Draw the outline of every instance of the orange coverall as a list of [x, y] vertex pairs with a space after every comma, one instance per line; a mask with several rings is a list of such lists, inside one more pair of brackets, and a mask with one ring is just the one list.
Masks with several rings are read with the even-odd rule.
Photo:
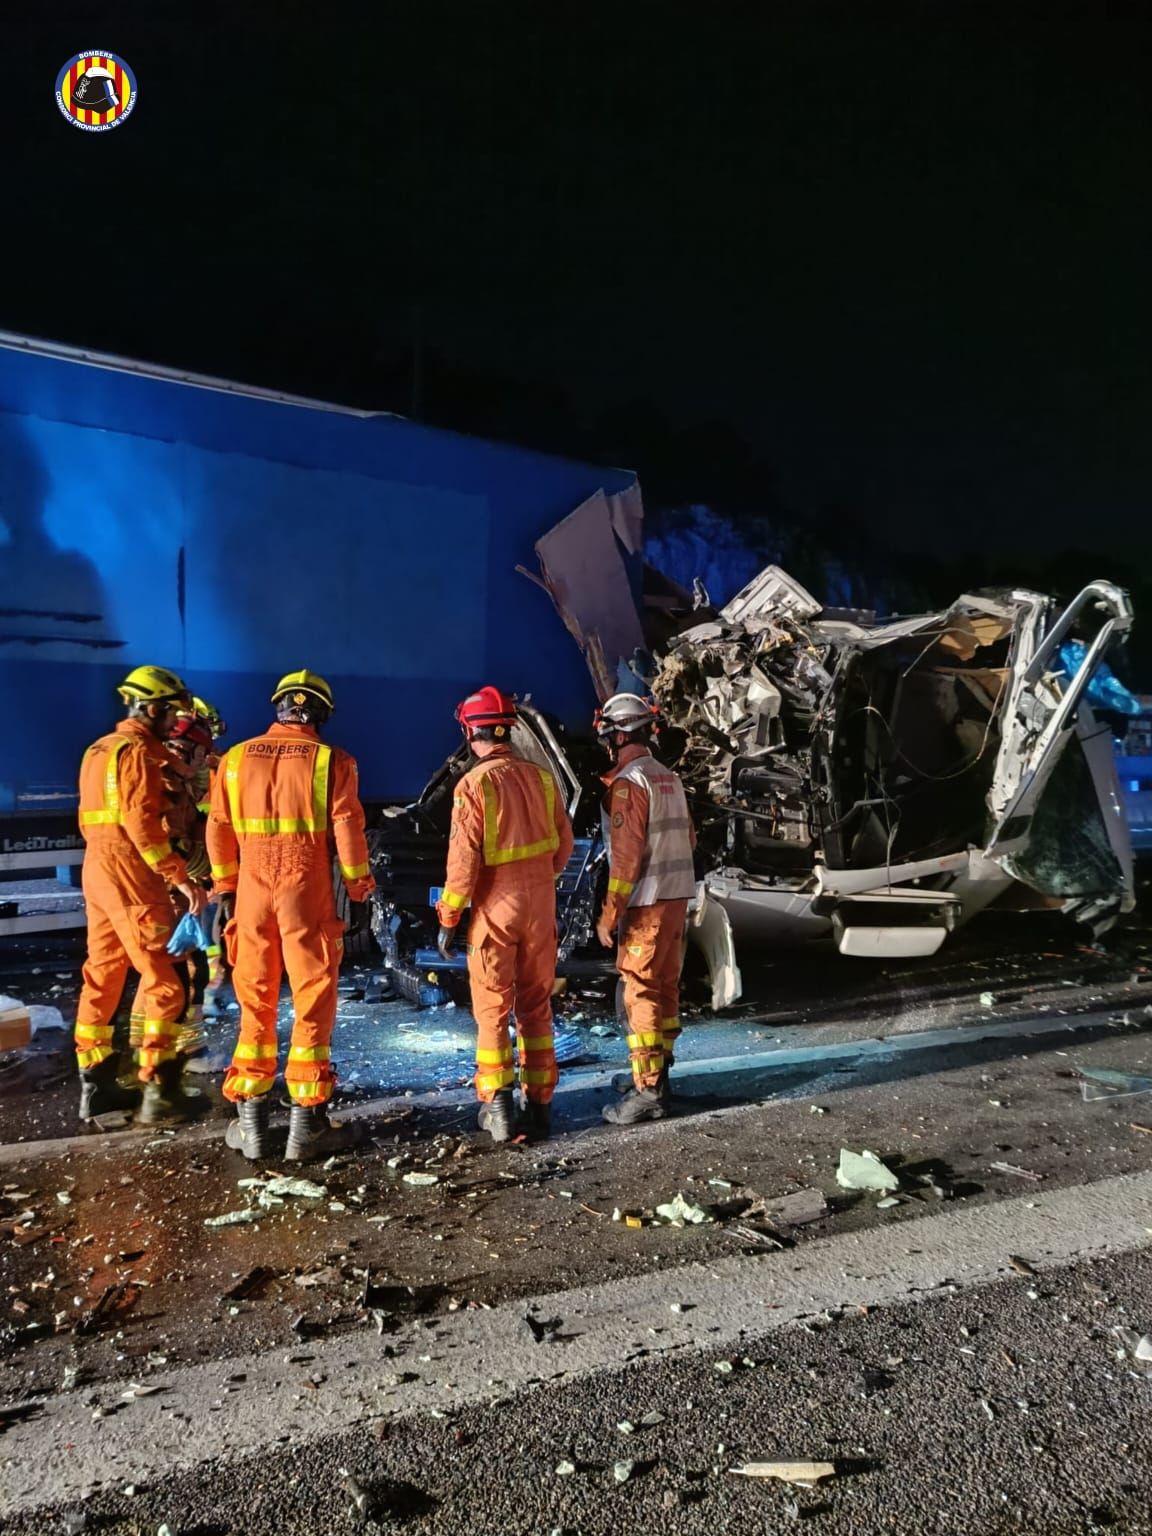
[[454, 797], [445, 885], [436, 909], [444, 927], [456, 927], [466, 904], [472, 903], [467, 952], [473, 1014], [477, 1022], [476, 1093], [482, 1103], [514, 1084], [513, 1053], [509, 1033], [510, 1016], [515, 1009], [521, 1083], [529, 1100], [550, 1104], [557, 1080], [551, 1005], [557, 952], [555, 881], [571, 857], [574, 837], [563, 801], [552, 774], [499, 746], [459, 780]]
[[87, 846], [82, 879], [87, 915], [88, 951], [74, 1032], [78, 1063], [83, 1071], [112, 1056], [112, 1021], [130, 965], [141, 976], [133, 1012], [139, 1036], [138, 1058], [140, 1079], [151, 1080], [160, 1064], [177, 1056], [177, 1033], [187, 1005], [187, 989], [166, 949], [175, 922], [167, 884], [186, 881], [186, 861], [173, 851], [163, 818], [169, 806], [164, 774], [170, 760], [165, 748], [143, 722], [128, 718], [87, 749], [80, 768], [79, 823]]
[[[656, 1086], [664, 1068], [672, 1064], [674, 1048], [681, 1031], [679, 1012], [679, 987], [688, 904], [686, 899], [659, 900], [649, 905], [628, 907], [629, 900], [639, 876], [648, 842], [649, 795], [643, 786], [634, 782], [616, 782], [619, 772], [633, 761], [648, 754], [647, 747], [634, 745], [623, 748], [612, 772], [603, 778], [607, 787], [602, 806], [611, 824], [611, 855], [608, 892], [601, 917], [604, 927], [618, 931], [617, 967], [623, 982], [624, 1004], [628, 1022], [627, 1041], [635, 1086], [641, 1089]], [[694, 850], [697, 838], [691, 823], [688, 830], [689, 844]]]
[[343, 924], [336, 914], [332, 875], [332, 839], [350, 899], [363, 901], [376, 885], [370, 874], [355, 760], [345, 752], [322, 743], [313, 727], [274, 723], [265, 734], [230, 748], [213, 778], [207, 840], [216, 892], [236, 892], [235, 914], [224, 935], [241, 1015], [238, 1043], [222, 1091], [232, 1101], [261, 1097], [273, 1088], [277, 1067], [277, 1011], [283, 969], [287, 970], [296, 1013], [284, 1077], [293, 1104], [312, 1107], [329, 1101], [336, 1085], [329, 1050], [336, 1015], [338, 975], [343, 949]]

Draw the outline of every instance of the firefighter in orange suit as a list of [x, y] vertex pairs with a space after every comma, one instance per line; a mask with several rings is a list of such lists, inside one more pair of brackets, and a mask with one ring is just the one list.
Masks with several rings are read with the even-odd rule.
[[362, 904], [373, 889], [355, 761], [348, 753], [320, 742], [319, 731], [334, 709], [331, 688], [321, 676], [304, 669], [282, 677], [272, 696], [277, 718], [265, 734], [228, 749], [213, 779], [207, 838], [215, 890], [236, 908], [223, 933], [241, 1012], [239, 1039], [222, 1089], [225, 1097], [237, 1104], [238, 1116], [226, 1133], [227, 1144], [254, 1159], [268, 1156], [269, 1095], [277, 1073], [277, 1012], [282, 973], [287, 970], [296, 1015], [284, 1075], [291, 1102], [286, 1158], [301, 1161], [352, 1144], [351, 1128], [331, 1124], [326, 1107], [336, 1087], [330, 1055], [344, 926], [336, 913], [332, 874], [333, 841], [350, 901]]
[[135, 1096], [117, 1085], [112, 1022], [130, 966], [141, 976], [136, 1001], [140, 1035], [137, 1058], [144, 1091], [139, 1117], [145, 1124], [188, 1117], [192, 1101], [179, 1086], [184, 1062], [176, 1039], [187, 1005], [187, 989], [166, 949], [175, 924], [169, 888], [178, 889], [194, 914], [203, 909], [206, 893], [189, 878], [185, 860], [174, 851], [164, 820], [169, 804], [164, 772], [169, 761], [162, 739], [190, 698], [181, 678], [164, 668], [145, 665], [130, 672], [118, 689], [128, 716], [87, 750], [80, 769], [79, 822], [86, 844], [82, 881], [87, 914], [88, 950], [74, 1033], [81, 1084], [80, 1119], [87, 1121], [106, 1111], [133, 1107]]
[[514, 700], [487, 685], [462, 702], [455, 713], [477, 762], [455, 786], [445, 886], [437, 906], [440, 951], [447, 959], [454, 946], [462, 911], [470, 902], [472, 909], [468, 931], [468, 965], [473, 1013], [477, 1023], [476, 1092], [481, 1105], [480, 1124], [499, 1143], [515, 1135], [514, 1072], [509, 1023], [514, 1010], [527, 1134], [536, 1141], [550, 1134], [550, 1107], [557, 1079], [551, 1005], [557, 952], [555, 881], [568, 862], [573, 848], [572, 830], [561, 794], [550, 771], [515, 755], [509, 739], [517, 715]]
[[597, 926], [597, 937], [606, 948], [617, 942], [617, 967], [623, 982], [633, 1089], [619, 1104], [608, 1106], [603, 1113], [607, 1122], [626, 1125], [664, 1116], [670, 1099], [669, 1073], [679, 1032], [679, 983], [688, 906], [695, 891], [693, 860], [695, 834], [680, 778], [652, 755], [651, 745], [658, 718], [653, 707], [635, 694], [613, 695], [596, 714], [596, 732], [613, 759], [602, 804], [603, 830], [610, 857], [608, 891]]

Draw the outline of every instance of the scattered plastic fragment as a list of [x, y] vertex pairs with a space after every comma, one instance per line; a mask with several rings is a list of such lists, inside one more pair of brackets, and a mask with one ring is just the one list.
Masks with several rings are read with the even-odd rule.
[[636, 1463], [632, 1460], [624, 1459], [615, 1462], [613, 1469], [613, 1476], [616, 1483], [621, 1484], [627, 1483], [633, 1475]]
[[825, 1461], [774, 1461], [770, 1462], [750, 1462], [728, 1469], [734, 1474], [753, 1478], [776, 1479], [792, 1484], [805, 1485], [814, 1485], [822, 1480], [836, 1475], [835, 1463]]
[[1045, 1174], [1035, 1172], [1006, 1162], [995, 1162], [989, 1165], [990, 1169], [1008, 1174], [1034, 1182], [1043, 1182]]
[[572, 1476], [576, 1471], [576, 1467], [574, 1463], [568, 1460], [562, 1460], [556, 1465], [555, 1472], [555, 1476]]
[[417, 1171], [406, 1173], [402, 1176], [404, 1182], [410, 1185], [423, 1187], [434, 1186], [440, 1182], [440, 1175], [433, 1173]]
[[1012, 1255], [1008, 1255], [1008, 1261], [1012, 1268], [1019, 1274], [1030, 1277], [1034, 1277], [1038, 1271], [1026, 1260], [1018, 1256]]
[[641, 1427], [648, 1428], [655, 1427], [665, 1422], [665, 1415], [657, 1410], [653, 1410], [644, 1414], [640, 1420]]
[[996, 1000], [993, 992], [985, 991], [980, 994], [979, 1000], [982, 1006], [989, 1007], [994, 1006]]
[[876, 1208], [882, 1210], [898, 1206], [903, 1203], [898, 1197], [889, 1195], [876, 1202]]
[[204, 1225], [210, 1227], [221, 1227], [244, 1224], [262, 1220], [264, 1212], [259, 1209], [247, 1208], [246, 1209], [230, 1211], [217, 1216], [205, 1219]]
[[858, 1154], [842, 1147], [836, 1177], [842, 1188], [862, 1190], [894, 1191], [899, 1188], [899, 1181], [896, 1174], [874, 1153], [868, 1150]]
[[1124, 1352], [1147, 1373], [1152, 1373], [1152, 1334], [1139, 1335], [1135, 1330], [1117, 1326], [1112, 1330]]
[[688, 1224], [701, 1224], [709, 1222], [715, 1219], [708, 1209], [687, 1199], [682, 1193], [678, 1193], [672, 1200], [655, 1208], [655, 1214], [668, 1223], [681, 1226]]
[[323, 1198], [328, 1194], [327, 1187], [300, 1177], [281, 1175], [266, 1179], [256, 1178], [246, 1178], [238, 1181], [238, 1187], [257, 1190], [258, 1195], [266, 1194], [277, 1197]]
[[1090, 1068], [1080, 1067], [1082, 1101], [1089, 1102], [1118, 1097], [1140, 1095], [1152, 1092], [1152, 1077], [1128, 1074], [1104, 1068]]

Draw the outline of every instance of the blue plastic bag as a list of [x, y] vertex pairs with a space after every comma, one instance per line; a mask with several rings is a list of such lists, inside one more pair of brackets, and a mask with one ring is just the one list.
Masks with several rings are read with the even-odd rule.
[[203, 947], [203, 937], [198, 919], [190, 913], [186, 913], [180, 920], [167, 946], [167, 953], [178, 956]]

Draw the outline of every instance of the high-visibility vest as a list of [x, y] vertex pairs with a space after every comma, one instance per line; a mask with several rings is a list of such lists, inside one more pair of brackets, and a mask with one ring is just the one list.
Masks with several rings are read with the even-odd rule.
[[[117, 734], [100, 740], [87, 749], [81, 766], [78, 820], [82, 829], [104, 826], [123, 827], [124, 823], [118, 779], [120, 757], [132, 738]], [[172, 853], [171, 842], [165, 841], [153, 847], [136, 850], [147, 865], [154, 869]], [[102, 771], [92, 772], [92, 763], [95, 755], [105, 746], [106, 756]], [[135, 848], [125, 831], [122, 836], [129, 847]]]
[[327, 834], [329, 827], [329, 777], [332, 748], [321, 743], [309, 741], [291, 744], [300, 754], [315, 753], [310, 768], [310, 792], [306, 799], [302, 795], [296, 809], [305, 811], [304, 815], [245, 816], [246, 788], [244, 766], [245, 757], [255, 748], [259, 751], [265, 739], [256, 738], [231, 748], [224, 757], [220, 770], [224, 773], [231, 823], [238, 836], [269, 836], [289, 834]]
[[[486, 866], [497, 866], [553, 854], [559, 846], [559, 834], [556, 824], [556, 785], [553, 776], [547, 769], [515, 759], [499, 757], [484, 764], [475, 774], [482, 795], [484, 816], [483, 858]], [[493, 780], [494, 770], [503, 769], [501, 776], [510, 772], [506, 765], [511, 762], [517, 763], [516, 775], [536, 776], [542, 792], [541, 803], [530, 808], [530, 820], [501, 831], [499, 792]]]
[[[612, 782], [629, 781], [645, 788], [649, 797], [648, 838], [638, 877], [628, 900], [628, 907], [646, 906], [665, 900], [692, 898], [696, 891], [690, 831], [691, 823], [685, 794], [679, 777], [648, 754], [634, 760], [613, 777]], [[602, 828], [606, 846], [611, 854], [611, 823], [607, 812], [602, 809]]]

